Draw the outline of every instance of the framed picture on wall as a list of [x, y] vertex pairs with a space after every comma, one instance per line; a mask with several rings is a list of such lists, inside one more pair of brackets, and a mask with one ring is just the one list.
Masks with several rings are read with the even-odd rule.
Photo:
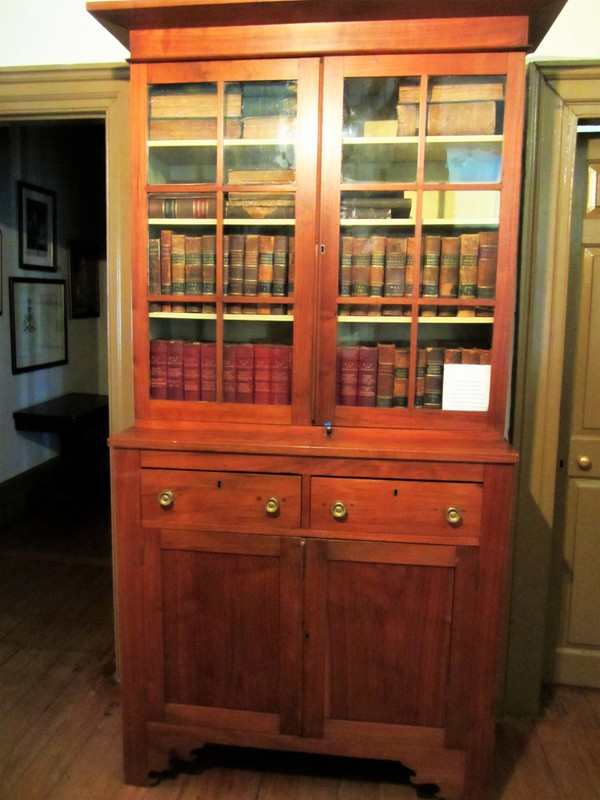
[[19, 261], [21, 269], [29, 269], [53, 271], [57, 271], [57, 248], [56, 193], [19, 180], [18, 186], [19, 248]]
[[73, 319], [99, 317], [100, 313], [99, 292], [99, 260], [96, 250], [91, 245], [73, 240], [69, 245], [69, 299], [70, 315]]
[[12, 370], [14, 374], [66, 364], [68, 360], [67, 341], [66, 280], [36, 279], [9, 277], [9, 291]]

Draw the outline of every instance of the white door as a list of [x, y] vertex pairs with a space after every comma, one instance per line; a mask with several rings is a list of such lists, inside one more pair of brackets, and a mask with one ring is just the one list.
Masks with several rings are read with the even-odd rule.
[[556, 562], [560, 588], [560, 607], [553, 675], [555, 682], [600, 687], [600, 137], [587, 140], [587, 152], [579, 176], [587, 184], [580, 243], [574, 246], [579, 274], [575, 280], [576, 302], [570, 306], [576, 318], [571, 362], [566, 359], [566, 376], [565, 429], [563, 439], [565, 457], [559, 471], [557, 520], [562, 520], [562, 549]]

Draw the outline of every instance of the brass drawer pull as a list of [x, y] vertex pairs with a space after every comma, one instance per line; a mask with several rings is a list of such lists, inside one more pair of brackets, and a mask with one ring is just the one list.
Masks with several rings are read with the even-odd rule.
[[174, 500], [174, 493], [170, 490], [159, 492], [158, 497], [158, 501], [160, 505], [163, 509], [169, 509], [173, 506]]
[[344, 520], [347, 516], [347, 509], [345, 505], [342, 501], [337, 501], [332, 505], [331, 510], [332, 516], [337, 520]]
[[462, 524], [463, 518], [460, 510], [455, 507], [450, 506], [446, 511], [446, 519], [449, 525], [453, 527], [458, 527]]
[[270, 497], [266, 502], [264, 507], [267, 515], [273, 517], [278, 515], [280, 510], [280, 503], [277, 497]]

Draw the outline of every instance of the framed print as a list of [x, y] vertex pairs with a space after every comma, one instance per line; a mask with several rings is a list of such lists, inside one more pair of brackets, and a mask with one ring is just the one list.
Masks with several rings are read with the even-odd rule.
[[57, 267], [56, 216], [56, 193], [24, 182], [18, 181], [19, 237], [19, 260], [21, 269], [28, 269], [56, 271]]
[[12, 370], [13, 374], [66, 364], [68, 360], [67, 342], [66, 293], [66, 280], [16, 278], [12, 276], [9, 280], [9, 290]]
[[100, 313], [99, 300], [99, 261], [96, 251], [89, 245], [74, 241], [69, 244], [69, 302], [71, 319], [99, 317]]

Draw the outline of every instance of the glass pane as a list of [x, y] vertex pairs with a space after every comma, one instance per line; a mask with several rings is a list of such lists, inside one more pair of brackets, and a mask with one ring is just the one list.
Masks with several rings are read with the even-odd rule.
[[224, 182], [232, 184], [287, 184], [295, 182], [295, 142], [297, 99], [297, 85], [295, 81], [248, 81], [234, 84], [226, 84], [226, 97], [239, 97], [239, 127], [237, 135], [233, 136], [234, 117], [227, 117], [225, 131], [226, 143], [224, 161]]
[[385, 182], [410, 183], [416, 181], [420, 78], [349, 78], [344, 82], [344, 114], [342, 176], [342, 182]]
[[425, 178], [426, 182], [475, 183], [496, 183], [500, 181], [502, 157], [502, 144], [501, 137], [490, 137], [489, 141], [477, 140], [473, 137], [460, 137], [460, 141], [446, 141], [450, 137], [439, 137], [447, 139], [444, 141], [427, 141], [425, 157]]
[[503, 130], [504, 106], [504, 76], [445, 76], [430, 79], [428, 87], [427, 136], [501, 135]]
[[213, 83], [197, 83], [193, 84], [170, 84], [150, 86], [148, 102], [148, 171], [150, 184], [171, 183], [214, 182], [216, 178], [216, 142], [218, 126], [218, 105], [217, 86]]
[[[225, 323], [225, 343], [223, 347], [223, 402], [229, 402], [253, 404], [286, 405], [290, 404], [292, 374], [292, 357], [291, 326], [271, 323], [261, 324], [257, 328], [256, 324]], [[252, 335], [248, 341], [249, 331]]]
[[401, 323], [390, 324], [376, 323], [356, 323], [340, 320], [338, 327], [337, 366], [337, 404], [344, 406], [402, 408], [408, 406], [409, 350], [409, 326]]
[[232, 225], [223, 238], [223, 293], [227, 300], [224, 310], [226, 314], [250, 314], [270, 316], [290, 316], [294, 313], [291, 301], [294, 289], [295, 239], [292, 228], [288, 226], [254, 226]]
[[419, 324], [417, 360], [417, 383], [415, 391], [415, 406], [432, 409], [486, 411], [489, 400], [489, 384], [491, 364], [491, 345], [493, 325], [486, 320], [480, 320], [481, 324], [457, 319], [454, 323], [438, 319]]

